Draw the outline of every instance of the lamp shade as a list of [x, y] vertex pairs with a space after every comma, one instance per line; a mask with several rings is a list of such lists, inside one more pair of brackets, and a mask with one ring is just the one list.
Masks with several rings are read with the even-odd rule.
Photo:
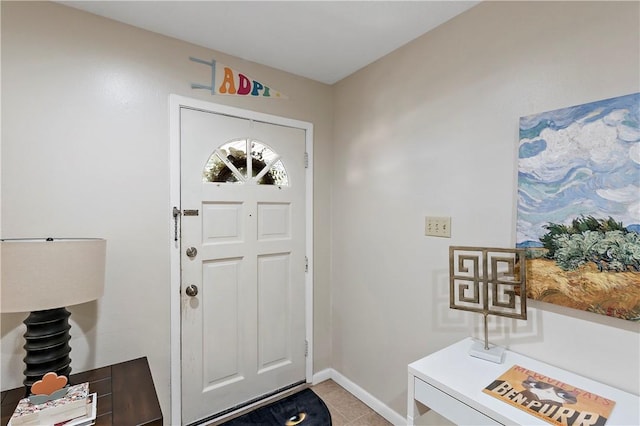
[[0, 308], [1, 313], [38, 311], [69, 306], [95, 300], [103, 295], [105, 275], [106, 240], [102, 239], [8, 239], [0, 240], [1, 259]]

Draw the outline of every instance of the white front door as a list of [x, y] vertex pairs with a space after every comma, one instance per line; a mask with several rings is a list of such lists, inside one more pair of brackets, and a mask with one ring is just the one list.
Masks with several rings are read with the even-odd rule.
[[181, 225], [181, 303], [182, 423], [188, 424], [251, 401], [276, 390], [305, 380], [305, 130], [183, 107], [180, 111]]

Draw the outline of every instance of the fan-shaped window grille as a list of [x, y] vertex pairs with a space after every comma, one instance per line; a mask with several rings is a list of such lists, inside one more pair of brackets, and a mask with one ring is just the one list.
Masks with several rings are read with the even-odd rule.
[[265, 144], [256, 140], [241, 139], [228, 142], [218, 148], [212, 153], [207, 162], [203, 174], [203, 182], [243, 183], [269, 185], [288, 186], [289, 182], [286, 170], [278, 154]]

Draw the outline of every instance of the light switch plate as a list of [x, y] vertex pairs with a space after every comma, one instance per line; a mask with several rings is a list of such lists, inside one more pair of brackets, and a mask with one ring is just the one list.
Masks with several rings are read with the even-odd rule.
[[427, 216], [425, 219], [425, 236], [432, 236], [448, 238], [452, 237], [451, 236], [451, 217], [443, 217]]

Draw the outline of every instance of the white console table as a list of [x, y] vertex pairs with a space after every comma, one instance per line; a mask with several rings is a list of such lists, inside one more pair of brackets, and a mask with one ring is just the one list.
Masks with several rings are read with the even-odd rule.
[[468, 353], [474, 339], [468, 338], [412, 363], [408, 367], [408, 402], [407, 419], [408, 425], [413, 425], [420, 415], [430, 409], [458, 425], [549, 425], [545, 421], [483, 392], [484, 388], [490, 384], [512, 366], [517, 365], [617, 402], [605, 426], [640, 426], [640, 397], [597, 382], [507, 350], [502, 365], [469, 356]]

